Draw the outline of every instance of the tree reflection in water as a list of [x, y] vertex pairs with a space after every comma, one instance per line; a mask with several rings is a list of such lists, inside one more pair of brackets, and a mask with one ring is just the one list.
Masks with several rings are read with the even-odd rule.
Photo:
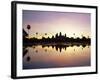
[[[27, 48], [23, 48], [23, 58], [28, 52], [29, 54], [29, 50]], [[31, 58], [29, 57], [31, 56], [27, 56], [26, 61], [28, 61], [29, 62]]]
[[[89, 46], [91, 45], [85, 44], [77, 44], [73, 45], [75, 44], [71, 44], [69, 45], [40, 45], [42, 46], [42, 50], [43, 48], [45, 52], [48, 52], [48, 49], [45, 49], [45, 47], [49, 47], [47, 48], [52, 47], [52, 49], [56, 49], [55, 50], [60, 52], [61, 54], [62, 50], [65, 50], [66, 51], [68, 47], [72, 47], [77, 46], [78, 47], [82, 46], [82, 51], [87, 45], [89, 49]], [[27, 46], [23, 48], [23, 56], [24, 58], [26, 54], [29, 53], [29, 48], [26, 47], [30, 47], [28, 46]], [[31, 60], [30, 56], [27, 56], [26, 59], [27, 63], [28, 62]], [[33, 45], [33, 46], [29, 46], [31, 47], [34, 49], [35, 49], [37, 45]], [[38, 50], [36, 48], [35, 52], [38, 53]], [[75, 52], [76, 51], [74, 47], [73, 51]]]
[[26, 59], [29, 63], [30, 60], [30, 57], [29, 55]]

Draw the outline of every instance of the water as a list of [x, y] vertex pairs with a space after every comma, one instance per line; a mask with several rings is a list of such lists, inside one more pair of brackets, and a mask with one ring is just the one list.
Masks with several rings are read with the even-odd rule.
[[76, 46], [77, 45], [69, 46], [53, 46], [47, 45], [49, 46], [45, 45], [47, 46], [39, 45], [32, 45], [34, 46], [30, 46], [24, 47], [23, 58], [23, 69], [34, 69], [49, 68], [53, 68], [68, 67], [79, 67], [90, 66], [91, 64], [91, 53], [90, 55], [91, 51], [90, 53], [91, 49], [91, 46], [88, 46], [84, 45], [86, 46], [82, 45], [84, 46], [80, 45]]

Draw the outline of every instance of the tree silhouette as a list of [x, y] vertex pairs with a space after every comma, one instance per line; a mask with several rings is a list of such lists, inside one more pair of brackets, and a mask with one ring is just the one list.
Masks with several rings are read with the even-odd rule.
[[36, 38], [38, 36], [38, 32], [36, 32]]
[[45, 38], [47, 35], [47, 33], [45, 33]]
[[44, 34], [47, 35], [47, 33]]
[[29, 31], [31, 27], [30, 25], [27, 25], [28, 33], [28, 39], [29, 37]]
[[81, 35], [82, 37], [83, 39], [83, 34]]
[[75, 33], [73, 33], [74, 37], [75, 39]]

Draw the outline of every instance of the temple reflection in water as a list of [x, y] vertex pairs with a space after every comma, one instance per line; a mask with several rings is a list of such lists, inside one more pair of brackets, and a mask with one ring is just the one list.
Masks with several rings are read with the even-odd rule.
[[54, 68], [59, 67], [57, 68], [62, 67], [71, 67], [86, 66], [90, 66], [90, 45], [75, 45], [69, 44], [71, 45], [36, 45], [28, 46], [23, 48], [23, 69], [31, 69], [46, 68]]

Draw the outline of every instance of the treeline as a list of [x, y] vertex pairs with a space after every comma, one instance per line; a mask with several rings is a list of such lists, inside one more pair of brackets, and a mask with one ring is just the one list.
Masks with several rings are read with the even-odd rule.
[[77, 37], [75, 38], [72, 37], [70, 38], [65, 35], [67, 34], [63, 35], [61, 33], [61, 31], [58, 36], [58, 32], [55, 36], [56, 37], [52, 36], [52, 38], [47, 37], [49, 38], [41, 37], [43, 38], [39, 39], [34, 37], [29, 39], [30, 38], [25, 38], [27, 37], [23, 36], [23, 43], [27, 43], [30, 44], [28, 43], [35, 44], [47, 44], [60, 43], [58, 44], [63, 43], [79, 43], [83, 44], [81, 43], [86, 44], [90, 44], [91, 43], [91, 39], [89, 37], [87, 38], [84, 36], [82, 36], [82, 38]]

